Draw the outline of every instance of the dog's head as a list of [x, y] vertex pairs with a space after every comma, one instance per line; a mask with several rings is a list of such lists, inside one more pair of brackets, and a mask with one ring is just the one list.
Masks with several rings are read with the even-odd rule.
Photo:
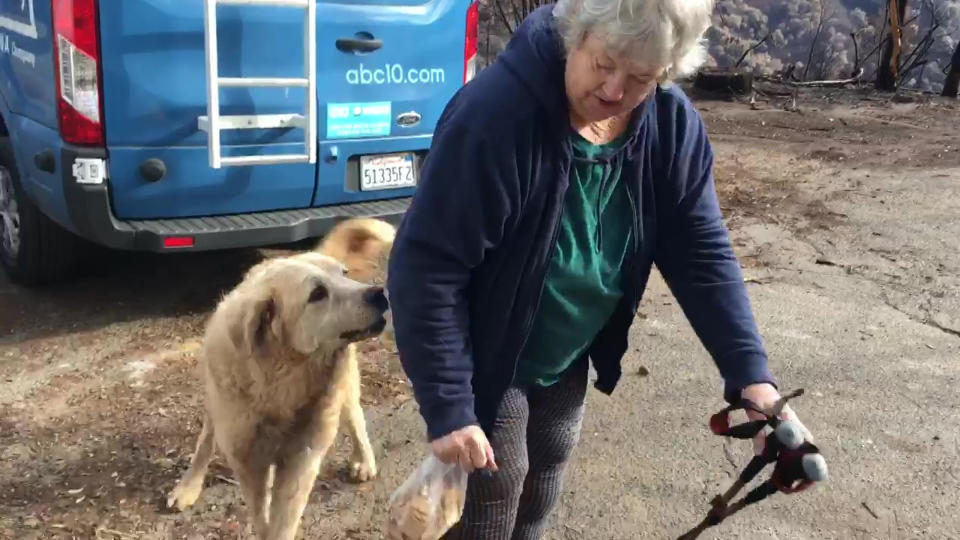
[[[350, 278], [360, 281], [385, 286], [390, 253], [396, 233], [394, 225], [382, 220], [373, 218], [352, 218], [341, 222], [331, 230], [317, 247], [315, 252], [334, 258], [346, 266]], [[385, 315], [387, 325], [380, 337], [390, 344], [393, 340], [392, 313], [388, 310]]]
[[229, 318], [231, 340], [237, 348], [254, 357], [265, 352], [294, 351], [303, 355], [311, 355], [318, 352], [332, 352], [351, 343], [372, 337], [382, 332], [386, 324], [385, 314], [389, 306], [382, 287], [365, 285], [347, 277], [345, 267], [336, 260], [318, 253], [309, 253], [294, 257], [273, 259], [259, 264], [256, 269], [249, 272], [246, 281], [233, 293], [237, 296], [235, 312]]

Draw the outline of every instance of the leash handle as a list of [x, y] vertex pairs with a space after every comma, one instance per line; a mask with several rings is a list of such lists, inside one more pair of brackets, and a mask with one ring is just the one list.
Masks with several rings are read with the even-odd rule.
[[[743, 439], [755, 437], [767, 424], [775, 428], [780, 421], [779, 416], [788, 401], [802, 395], [804, 391], [801, 387], [779, 398], [775, 404], [765, 411], [750, 399], [742, 398], [735, 403], [727, 406], [711, 416], [709, 422], [709, 426], [714, 435], [727, 436]], [[755, 420], [733, 426], [730, 425], [730, 413], [738, 410], [751, 410], [764, 416], [765, 420]]]

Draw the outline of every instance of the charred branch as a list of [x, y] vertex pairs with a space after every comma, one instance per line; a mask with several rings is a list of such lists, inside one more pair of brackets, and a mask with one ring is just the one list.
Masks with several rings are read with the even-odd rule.
[[[936, 5], [929, 0], [925, 0], [922, 5], [929, 14], [929, 22], [926, 33], [917, 41], [913, 48], [899, 66], [900, 74], [900, 81], [906, 80], [908, 75], [915, 70], [919, 68], [922, 70], [929, 62], [929, 55], [931, 48], [937, 43], [937, 32], [943, 27], [943, 18]], [[914, 19], [919, 18], [918, 14]]]
[[885, 43], [882, 41], [878, 41], [874, 46], [862, 60], [862, 63], [865, 64], [875, 55], [879, 52], [881, 47]]
[[515, 32], [515, 28], [511, 25], [503, 6], [504, 2], [498, 0], [494, 0], [494, 4], [497, 15], [504, 27], [511, 35]]
[[773, 32], [768, 32], [766, 36], [765, 36], [756, 43], [745, 50], [734, 65], [734, 68], [739, 68], [748, 55], [766, 42], [771, 36]]
[[854, 48], [854, 59], [853, 72], [856, 73], [860, 68], [858, 37], [859, 33], [863, 30], [855, 32], [851, 32], [850, 35]]

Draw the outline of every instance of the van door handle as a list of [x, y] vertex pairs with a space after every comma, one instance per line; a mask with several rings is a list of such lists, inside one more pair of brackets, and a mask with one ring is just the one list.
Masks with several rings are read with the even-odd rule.
[[377, 50], [382, 47], [382, 42], [380, 39], [342, 38], [338, 38], [336, 41], [336, 45], [337, 49], [343, 52], [358, 53], [369, 53]]

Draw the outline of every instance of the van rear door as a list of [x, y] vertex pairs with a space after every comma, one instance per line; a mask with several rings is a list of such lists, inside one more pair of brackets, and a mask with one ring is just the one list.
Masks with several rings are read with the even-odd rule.
[[[476, 5], [466, 0], [340, 0], [317, 3], [317, 39], [318, 163], [210, 168], [206, 133], [198, 129], [197, 117], [207, 114], [203, 1], [131, 0], [98, 2], [102, 82], [103, 121], [110, 168], [110, 195], [115, 215], [123, 220], [210, 216], [320, 206], [412, 194], [413, 187], [402, 186], [412, 173], [406, 168], [411, 151], [419, 159], [426, 153], [438, 115], [464, 80], [467, 20], [471, 16], [476, 29]], [[217, 8], [218, 69], [221, 77], [304, 77], [304, 10], [272, 6], [224, 5]], [[306, 88], [221, 88], [220, 109], [222, 115], [303, 113]], [[303, 132], [297, 127], [221, 132], [222, 155], [303, 154]], [[161, 160], [166, 168], [162, 179], [141, 172], [145, 163]]]
[[[210, 168], [206, 133], [198, 130], [198, 117], [206, 114], [204, 1], [126, 0], [98, 2], [105, 135], [110, 167], [110, 193], [115, 215], [123, 220], [207, 216], [309, 207], [314, 195], [316, 166], [310, 163], [258, 166]], [[303, 77], [303, 10], [272, 6], [226, 5], [218, 7], [219, 72], [224, 77]], [[304, 88], [225, 88], [220, 91], [221, 115], [302, 113], [306, 96]], [[223, 155], [303, 153], [303, 132], [294, 128], [223, 131], [221, 141]], [[162, 178], [151, 181], [140, 172], [142, 163], [159, 158], [167, 168]]]
[[473, 50], [476, 43], [476, 4], [466, 0], [340, 0], [336, 2], [318, 4], [317, 52], [319, 149], [317, 190], [313, 203], [318, 206], [380, 198], [409, 195], [415, 180], [415, 163], [425, 154], [438, 118], [447, 102], [464, 82], [466, 56], [473, 57], [466, 34], [473, 32]]

